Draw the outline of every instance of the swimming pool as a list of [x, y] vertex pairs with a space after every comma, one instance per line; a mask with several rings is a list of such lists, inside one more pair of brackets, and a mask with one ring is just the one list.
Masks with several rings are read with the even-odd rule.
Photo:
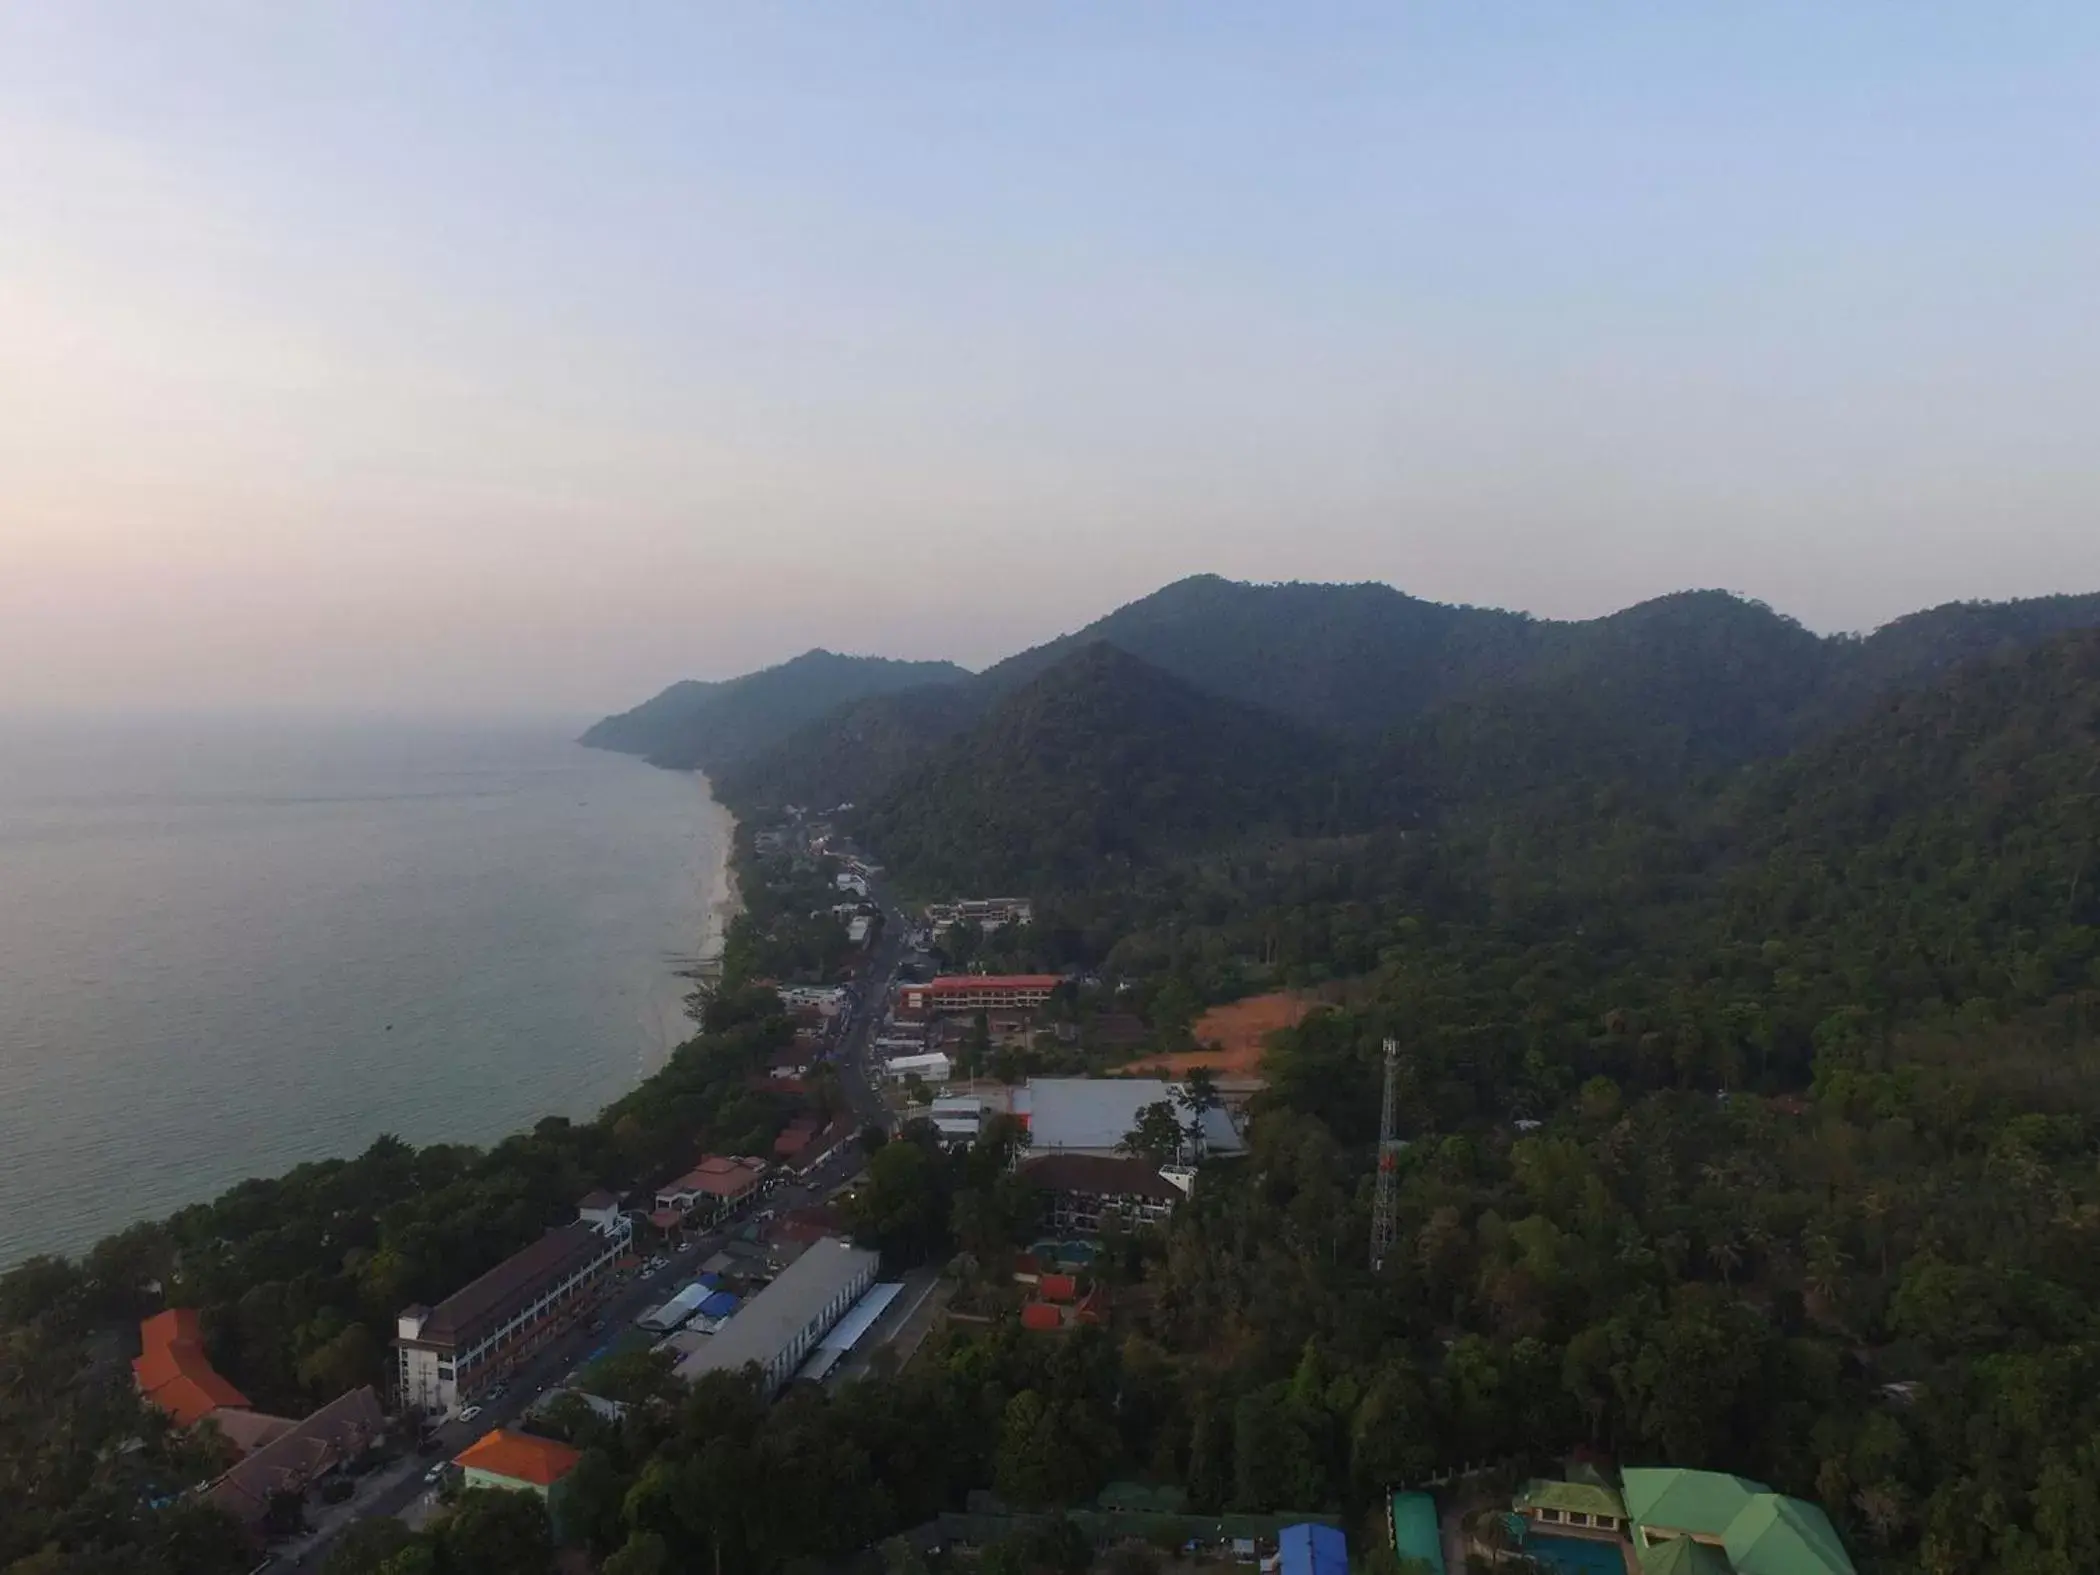
[[1523, 1539], [1521, 1551], [1555, 1575], [1625, 1575], [1626, 1565], [1619, 1544], [1569, 1537], [1534, 1531]]

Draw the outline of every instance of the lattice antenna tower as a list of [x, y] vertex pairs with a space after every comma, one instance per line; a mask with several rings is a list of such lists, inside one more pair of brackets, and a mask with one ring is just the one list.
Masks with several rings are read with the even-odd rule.
[[1397, 1078], [1399, 1053], [1396, 1039], [1384, 1040], [1382, 1107], [1377, 1164], [1376, 1185], [1370, 1244], [1370, 1266], [1375, 1273], [1395, 1242], [1397, 1231], [1397, 1160], [1399, 1145], [1396, 1135]]

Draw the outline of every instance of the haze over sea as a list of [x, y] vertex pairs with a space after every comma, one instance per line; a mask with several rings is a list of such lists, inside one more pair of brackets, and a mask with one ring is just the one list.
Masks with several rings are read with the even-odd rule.
[[38, 1251], [77, 1251], [111, 1231], [305, 1161], [355, 1153], [384, 1131], [415, 1141], [489, 1142], [549, 1114], [587, 1115], [630, 1086], [687, 1034], [682, 976], [713, 926], [731, 821], [699, 780], [575, 746], [560, 725], [0, 720], [0, 1269]]

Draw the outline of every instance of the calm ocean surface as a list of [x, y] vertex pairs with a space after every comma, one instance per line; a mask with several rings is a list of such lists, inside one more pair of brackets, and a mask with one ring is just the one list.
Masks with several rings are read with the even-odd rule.
[[311, 1159], [355, 1153], [382, 1131], [414, 1141], [492, 1141], [549, 1113], [588, 1114], [651, 1070], [686, 1033], [680, 977], [713, 924], [730, 821], [699, 780], [573, 746], [557, 726], [0, 722], [0, 1269], [40, 1250], [77, 1251], [109, 1231]]

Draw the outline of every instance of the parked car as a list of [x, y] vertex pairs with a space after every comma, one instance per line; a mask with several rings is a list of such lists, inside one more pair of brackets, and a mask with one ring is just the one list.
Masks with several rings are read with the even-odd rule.
[[442, 1479], [446, 1469], [447, 1462], [441, 1462], [428, 1469], [423, 1479], [426, 1484], [438, 1484]]
[[483, 1407], [477, 1403], [463, 1408], [458, 1415], [458, 1420], [462, 1422], [471, 1422], [480, 1416], [483, 1411]]

